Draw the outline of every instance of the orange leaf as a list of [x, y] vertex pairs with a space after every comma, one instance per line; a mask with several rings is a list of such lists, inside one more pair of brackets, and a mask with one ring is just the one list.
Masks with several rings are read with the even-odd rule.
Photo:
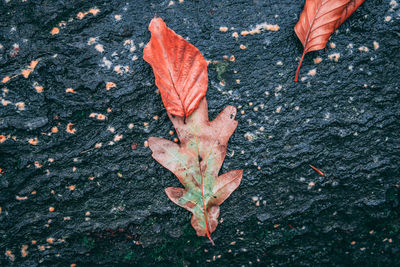
[[182, 117], [187, 117], [191, 115], [198, 106], [201, 100], [205, 95], [207, 90], [208, 82], [207, 63], [198, 49], [178, 35], [172, 30], [168, 28], [162, 19], [157, 17], [151, 20], [149, 27], [152, 35], [150, 41], [144, 49], [144, 53], [143, 58], [152, 66], [155, 77], [155, 82], [160, 91], [164, 105], [168, 113]]
[[304, 48], [303, 54], [302, 56], [296, 72], [295, 82], [297, 82], [300, 68], [305, 55], [307, 52], [318, 50], [325, 48], [327, 42], [332, 33], [362, 4], [366, 0], [306, 0], [304, 8], [299, 20], [294, 29]]

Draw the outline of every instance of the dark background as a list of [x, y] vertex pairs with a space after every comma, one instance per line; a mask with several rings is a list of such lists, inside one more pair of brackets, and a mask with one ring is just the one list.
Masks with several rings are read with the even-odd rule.
[[[396, 1], [367, 0], [332, 36], [327, 49], [307, 54], [300, 72], [301, 82], [293, 82], [302, 47], [293, 30], [305, 1], [282, 0], [278, 1], [204, 1], [186, 0], [169, 5], [169, 1], [0, 1], [0, 79], [18, 74], [34, 60], [40, 61], [27, 79], [20, 75], [1, 85], [0, 134], [7, 139], [0, 144], [0, 265], [46, 266], [125, 265], [241, 265], [294, 266], [321, 265], [392, 266], [400, 263], [400, 176], [400, 94], [399, 90], [400, 58], [400, 8]], [[144, 45], [151, 39], [147, 27], [154, 14], [161, 16], [170, 28], [187, 39], [199, 49], [207, 60], [216, 61], [209, 68], [208, 105], [212, 119], [227, 105], [239, 107], [237, 128], [228, 145], [228, 154], [221, 172], [236, 169], [244, 169], [242, 184], [221, 206], [220, 224], [212, 236], [217, 246], [212, 247], [206, 238], [196, 236], [190, 224], [190, 213], [169, 201], [163, 188], [180, 185], [175, 177], [151, 158], [151, 151], [143, 144], [149, 136], [177, 137], [168, 133], [173, 129], [155, 87], [152, 69], [142, 58]], [[281, 26], [279, 31], [262, 31], [258, 34], [242, 36], [240, 31], [249, 30], [264, 22]], [[78, 19], [76, 14], [98, 8], [100, 12]], [[311, 169], [310, 163], [325, 172], [326, 178]], [[129, 66], [129, 71], [118, 74], [113, 68]], [[105, 114], [105, 121], [90, 117], [92, 113]], [[106, 91], [106, 82], [114, 82], [117, 86]], [[73, 123], [74, 134], [66, 132], [68, 123]], [[25, 110], [18, 110], [17, 102], [24, 102]], [[57, 35], [50, 34], [54, 26], [60, 28]], [[104, 47], [103, 53], [94, 49], [99, 43]], [[318, 56], [324, 60], [318, 65], [312, 61]], [[339, 52], [338, 62], [328, 57]], [[37, 145], [31, 145], [28, 140], [37, 137]], [[35, 86], [43, 86], [43, 92], [37, 93]], [[73, 88], [76, 93], [66, 93], [66, 88]], [[89, 38], [97, 38], [94, 44], [88, 44]], [[227, 32], [220, 31], [221, 26], [229, 27]], [[132, 40], [132, 45], [124, 45], [125, 40]], [[236, 61], [223, 60], [233, 55]], [[307, 75], [315, 68], [316, 76]], [[240, 33], [238, 38], [231, 37], [234, 32]], [[50, 132], [55, 125], [58, 133]], [[110, 69], [103, 63], [109, 60]]]

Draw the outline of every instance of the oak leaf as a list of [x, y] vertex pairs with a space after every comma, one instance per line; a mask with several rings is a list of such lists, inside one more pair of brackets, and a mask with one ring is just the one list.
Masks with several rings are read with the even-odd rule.
[[205, 96], [208, 84], [207, 63], [198, 49], [172, 30], [167, 27], [164, 21], [161, 18], [157, 17], [151, 20], [149, 27], [151, 34], [151, 39], [144, 49], [144, 53], [143, 58], [152, 66], [155, 77], [155, 82], [160, 91], [163, 103], [168, 113], [181, 117], [189, 117], [198, 106], [202, 98]]
[[240, 184], [242, 177], [243, 170], [234, 170], [218, 176], [219, 171], [226, 155], [227, 143], [237, 126], [237, 122], [234, 118], [236, 114], [236, 108], [228, 105], [211, 123], [208, 118], [207, 101], [204, 97], [199, 106], [190, 117], [186, 119], [168, 114], [174, 126], [180, 141], [180, 145], [159, 137], [149, 137], [149, 144], [154, 159], [177, 176], [184, 188], [167, 187], [165, 191], [168, 197], [176, 204], [193, 213], [191, 223], [198, 236], [207, 236], [213, 244], [210, 234], [217, 228], [220, 206]]
[[295, 81], [297, 83], [300, 68], [305, 55], [307, 52], [323, 49], [328, 41], [330, 36], [365, 0], [306, 0], [304, 8], [297, 23], [294, 28], [295, 31], [304, 48], [303, 53], [296, 72]]

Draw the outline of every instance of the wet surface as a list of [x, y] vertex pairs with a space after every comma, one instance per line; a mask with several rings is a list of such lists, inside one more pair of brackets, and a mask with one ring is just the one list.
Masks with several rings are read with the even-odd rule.
[[[400, 176], [400, 96], [399, 85], [400, 63], [400, 5], [397, 1], [368, 0], [341, 26], [328, 43], [327, 50], [307, 54], [301, 68], [299, 84], [292, 81], [303, 49], [293, 30], [303, 6], [303, 1], [131, 1], [1, 1], [0, 8], [0, 237], [0, 265], [86, 266], [90, 264], [195, 265], [219, 264], [250, 265], [393, 265], [400, 262]], [[221, 221], [213, 235], [216, 246], [212, 247], [206, 238], [196, 236], [189, 220], [190, 214], [170, 201], [163, 191], [166, 186], [179, 186], [179, 180], [151, 158], [151, 152], [145, 142], [149, 136], [176, 138], [157, 91], [151, 68], [142, 58], [144, 45], [151, 39], [147, 26], [154, 14], [161, 16], [169, 26], [196, 46], [210, 62], [207, 98], [211, 119], [229, 104], [238, 107], [239, 126], [228, 144], [228, 153], [221, 172], [244, 168], [242, 184], [221, 206]], [[325, 178], [308, 166], [312, 165], [326, 173]]]

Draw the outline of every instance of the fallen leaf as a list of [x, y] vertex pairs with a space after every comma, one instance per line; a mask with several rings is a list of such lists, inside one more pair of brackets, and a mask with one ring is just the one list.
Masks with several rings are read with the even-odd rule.
[[184, 188], [167, 187], [165, 191], [168, 197], [176, 204], [193, 213], [191, 223], [198, 236], [207, 236], [213, 244], [210, 234], [217, 228], [220, 206], [240, 184], [242, 177], [243, 170], [234, 170], [218, 176], [219, 171], [226, 155], [227, 143], [237, 126], [237, 122], [234, 118], [236, 114], [236, 107], [228, 106], [218, 115], [216, 119], [210, 122], [208, 118], [207, 100], [203, 98], [198, 107], [191, 116], [185, 119], [168, 113], [169, 117], [173, 124], [180, 141], [179, 145], [163, 138], [149, 137], [149, 144], [154, 159], [177, 176]]
[[155, 82], [160, 91], [163, 102], [167, 112], [180, 117], [189, 117], [198, 106], [202, 98], [205, 96], [208, 84], [207, 64], [199, 50], [183, 38], [167, 27], [164, 21], [160, 18], [155, 17], [151, 22], [149, 26], [152, 35], [150, 41], [144, 49], [144, 53], [143, 58], [152, 66], [155, 77]]
[[304, 8], [299, 20], [294, 29], [304, 48], [303, 53], [296, 72], [295, 81], [297, 83], [300, 68], [305, 55], [307, 52], [318, 50], [325, 48], [327, 42], [332, 33], [362, 4], [366, 0], [306, 0]]
[[207, 103], [205, 97], [208, 83], [207, 64], [200, 52], [193, 46], [166, 26], [161, 18], [154, 18], [151, 22], [149, 28], [152, 33], [151, 41], [145, 46], [144, 58], [153, 68], [156, 79], [156, 84], [160, 90], [163, 102], [180, 142], [174, 142], [158, 137], [150, 137], [144, 146], [149, 146], [153, 153], [153, 158], [177, 176], [184, 188], [167, 187], [165, 191], [170, 200], [192, 213], [191, 223], [198, 236], [207, 236], [214, 246], [211, 234], [217, 228], [220, 206], [240, 184], [242, 178], [243, 170], [234, 170], [218, 176], [219, 172], [226, 155], [227, 143], [237, 126], [238, 122], [234, 120], [236, 113], [236, 108], [232, 106], [226, 107], [213, 121], [209, 121]]

